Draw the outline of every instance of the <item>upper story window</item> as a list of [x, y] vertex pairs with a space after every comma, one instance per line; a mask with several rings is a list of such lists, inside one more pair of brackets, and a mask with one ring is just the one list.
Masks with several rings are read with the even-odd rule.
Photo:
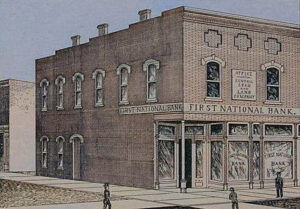
[[62, 136], [58, 136], [60, 137], [57, 137], [56, 142], [57, 142], [57, 146], [58, 162], [58, 169], [63, 169], [63, 162], [64, 148], [64, 144], [65, 140]]
[[47, 111], [48, 101], [47, 102], [48, 98], [48, 91], [49, 81], [47, 79], [43, 79], [40, 83], [41, 91], [41, 110], [43, 111]]
[[159, 68], [159, 61], [158, 61], [151, 59], [146, 61], [145, 62], [143, 65], [143, 69], [147, 74], [147, 102], [157, 102], [157, 71]]
[[128, 84], [129, 76], [131, 71], [131, 67], [125, 64], [121, 64], [117, 69], [117, 75], [119, 75], [119, 104], [129, 104], [128, 97]]
[[267, 100], [272, 101], [279, 101], [280, 99], [280, 74], [278, 69], [274, 68], [268, 68], [267, 71]]
[[280, 73], [283, 72], [284, 72], [284, 70], [283, 66], [279, 64], [274, 61], [272, 61], [261, 65], [261, 69], [266, 71], [266, 98], [267, 102], [280, 102]]
[[220, 68], [218, 63], [214, 62], [211, 62], [207, 63], [207, 81], [206, 79], [207, 85], [207, 97], [218, 98], [220, 98], [220, 92], [221, 94], [220, 85]]
[[225, 67], [225, 62], [221, 59], [217, 57], [214, 55], [207, 57], [202, 59], [202, 65], [205, 65], [206, 67], [206, 98], [209, 99], [221, 99], [221, 67]]
[[98, 69], [94, 71], [92, 76], [95, 81], [95, 105], [96, 107], [103, 106], [104, 104], [104, 96], [103, 83], [105, 76], [105, 71], [100, 69]]
[[73, 77], [73, 81], [75, 90], [75, 104], [74, 109], [82, 108], [82, 82], [84, 79], [84, 75], [80, 73], [75, 73]]
[[48, 151], [48, 146], [49, 138], [46, 136], [42, 136], [40, 140], [42, 147], [41, 146], [42, 150], [41, 149], [42, 153], [42, 157], [41, 161], [42, 165], [43, 168], [47, 168]]
[[56, 106], [57, 110], [61, 110], [64, 109], [63, 104], [64, 102], [63, 101], [64, 87], [63, 89], [65, 82], [65, 78], [61, 76], [58, 76], [55, 81], [56, 89], [56, 94], [57, 98], [56, 103], [57, 101]]

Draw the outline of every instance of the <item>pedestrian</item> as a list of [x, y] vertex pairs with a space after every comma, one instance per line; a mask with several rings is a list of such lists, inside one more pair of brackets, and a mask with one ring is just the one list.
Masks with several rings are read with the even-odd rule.
[[230, 190], [231, 191], [229, 196], [229, 200], [233, 201], [232, 202], [232, 209], [239, 209], [237, 195], [237, 193], [235, 192], [233, 187], [231, 187]]
[[105, 183], [104, 186], [104, 196], [103, 205], [103, 209], [106, 209], [108, 205], [108, 209], [109, 209], [113, 208], [111, 206], [110, 198], [109, 183]]
[[276, 190], [277, 198], [281, 197], [282, 199], [283, 195], [283, 178], [281, 176], [281, 172], [277, 172], [277, 177], [275, 179], [275, 186]]

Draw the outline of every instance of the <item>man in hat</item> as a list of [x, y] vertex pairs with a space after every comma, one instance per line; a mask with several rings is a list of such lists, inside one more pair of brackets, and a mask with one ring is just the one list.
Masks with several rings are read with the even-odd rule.
[[282, 199], [283, 195], [283, 178], [281, 176], [281, 172], [277, 172], [277, 177], [275, 179], [275, 184], [277, 196], [277, 198], [281, 197]]
[[230, 190], [231, 191], [229, 196], [229, 200], [233, 201], [232, 202], [232, 209], [239, 209], [237, 195], [237, 193], [235, 192], [233, 187], [231, 187]]
[[108, 209], [111, 209], [110, 194], [109, 188], [109, 184], [107, 183], [105, 183], [104, 186], [104, 196], [103, 205], [103, 209], [106, 209], [108, 205]]

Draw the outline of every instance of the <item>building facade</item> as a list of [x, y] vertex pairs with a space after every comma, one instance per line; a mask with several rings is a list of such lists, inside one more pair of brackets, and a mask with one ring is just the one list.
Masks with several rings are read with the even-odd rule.
[[262, 188], [272, 182], [277, 172], [281, 172], [287, 185], [297, 185], [300, 172], [299, 145], [300, 91], [299, 26], [290, 24], [207, 11], [184, 7], [180, 7], [162, 13], [160, 17], [150, 18], [150, 10], [140, 11], [140, 22], [132, 24], [127, 29], [112, 33], [107, 33], [107, 24], [98, 25], [99, 37], [91, 38], [88, 43], [79, 44], [80, 35], [71, 37], [74, 46], [56, 51], [55, 55], [36, 60], [36, 85], [37, 121], [36, 154], [37, 174], [42, 175], [151, 188], [170, 187], [178, 187], [183, 190], [190, 187], [218, 187], [226, 189], [231, 185], [253, 188], [258, 187]]
[[35, 173], [35, 96], [35, 84], [30, 82], [9, 79], [0, 81], [0, 172], [6, 171], [13, 172], [24, 172]]

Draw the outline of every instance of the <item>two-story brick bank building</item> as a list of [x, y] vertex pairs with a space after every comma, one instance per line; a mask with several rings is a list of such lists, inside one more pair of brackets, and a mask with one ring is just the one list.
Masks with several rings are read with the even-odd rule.
[[73, 46], [56, 51], [55, 55], [36, 60], [37, 118], [37, 174], [42, 175], [151, 188], [167, 187], [218, 187], [226, 189], [230, 186], [263, 187], [273, 182], [277, 172], [281, 172], [287, 186], [297, 186], [300, 173], [299, 162], [300, 86], [299, 25], [291, 24], [182, 7], [162, 12], [160, 17], [150, 18], [150, 10], [139, 11], [141, 21], [130, 25], [128, 29], [111, 33], [107, 32], [107, 24], [98, 25], [99, 36], [90, 39], [88, 43], [79, 44], [80, 35], [72, 37]]

